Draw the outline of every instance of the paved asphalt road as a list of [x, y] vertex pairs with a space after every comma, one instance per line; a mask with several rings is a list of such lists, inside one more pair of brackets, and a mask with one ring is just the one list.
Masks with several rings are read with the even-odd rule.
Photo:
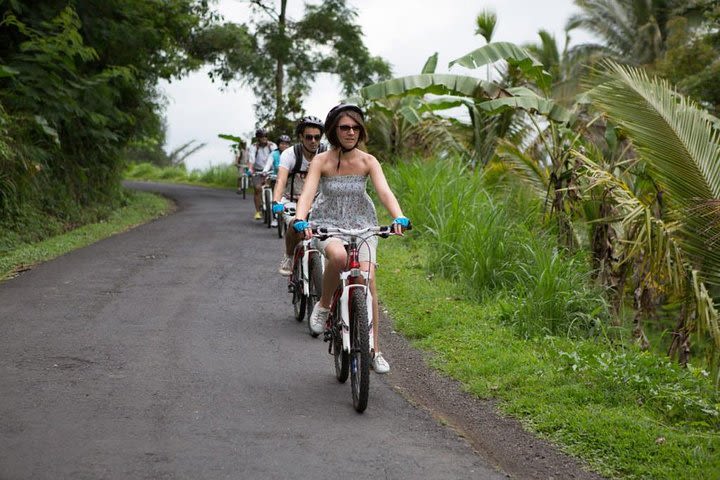
[[276, 273], [282, 246], [275, 233], [251, 220], [252, 199], [242, 200], [232, 192], [182, 186], [133, 184], [139, 188], [163, 192], [178, 201], [177, 213], [48, 262], [0, 285], [0, 479], [371, 479], [505, 479], [453, 432], [437, 424], [428, 414], [410, 405], [377, 375], [372, 374], [369, 408], [362, 416], [353, 410], [349, 384], [338, 384], [324, 343], [307, 335], [306, 325], [294, 321], [284, 279]]

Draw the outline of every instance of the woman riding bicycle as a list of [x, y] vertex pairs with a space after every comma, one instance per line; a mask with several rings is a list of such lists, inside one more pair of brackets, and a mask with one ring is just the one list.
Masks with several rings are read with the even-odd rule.
[[[400, 234], [409, 224], [388, 184], [378, 160], [359, 148], [367, 141], [363, 112], [357, 105], [341, 104], [330, 110], [325, 121], [325, 134], [332, 148], [326, 152], [317, 155], [311, 164], [302, 194], [297, 204], [294, 229], [299, 232], [304, 231], [307, 238], [312, 237], [311, 225], [305, 220], [311, 205], [313, 209], [312, 226], [351, 229], [360, 229], [378, 225], [377, 217], [374, 205], [366, 192], [367, 177], [370, 178], [381, 202], [394, 219], [394, 233]], [[315, 306], [310, 321], [310, 326], [314, 333], [322, 333], [325, 328], [333, 293], [339, 284], [339, 273], [346, 266], [347, 254], [342, 241], [337, 238], [330, 238], [324, 241], [315, 240], [317, 249], [324, 253], [326, 263], [322, 285], [322, 296]], [[370, 270], [371, 278], [370, 288], [373, 300], [373, 326], [375, 350], [372, 362], [373, 369], [378, 373], [389, 372], [389, 365], [378, 348], [378, 311], [376, 289], [374, 278], [377, 238], [371, 236], [360, 251], [360, 260], [363, 270]], [[321, 193], [313, 204], [319, 186]]]

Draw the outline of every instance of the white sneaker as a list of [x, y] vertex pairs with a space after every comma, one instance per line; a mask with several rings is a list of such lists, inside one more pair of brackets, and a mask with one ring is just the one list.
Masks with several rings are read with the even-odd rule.
[[289, 256], [285, 254], [284, 255], [279, 268], [279, 273], [284, 276], [290, 276], [292, 272], [291, 273], [292, 265], [292, 257]]
[[321, 306], [319, 300], [315, 305], [310, 319], [309, 324], [311, 331], [316, 334], [320, 334], [324, 332], [330, 309]]
[[273, 219], [271, 222], [271, 228], [276, 228], [278, 225], [278, 223], [276, 219]]
[[389, 372], [390, 368], [389, 364], [384, 358], [381, 352], [377, 352], [374, 356], [371, 365], [374, 371], [379, 374], [383, 374]]

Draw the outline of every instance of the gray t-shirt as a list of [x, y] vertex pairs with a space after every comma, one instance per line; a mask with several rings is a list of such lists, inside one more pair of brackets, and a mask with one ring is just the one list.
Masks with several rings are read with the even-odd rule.
[[[283, 151], [280, 156], [280, 161], [279, 168], [283, 168], [288, 169], [289, 173], [284, 194], [289, 199], [296, 200], [302, 192], [307, 171], [310, 163], [304, 154], [300, 170], [301, 171], [293, 176], [292, 172], [295, 166], [296, 159], [294, 146]], [[291, 193], [293, 198], [291, 198]]]

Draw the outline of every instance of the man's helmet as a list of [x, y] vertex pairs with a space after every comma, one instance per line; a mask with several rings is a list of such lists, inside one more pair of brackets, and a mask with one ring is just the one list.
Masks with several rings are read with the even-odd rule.
[[292, 142], [291, 138], [287, 135], [281, 135], [278, 139], [278, 143], [280, 143], [282, 142], [290, 144]]
[[255, 137], [258, 138], [263, 137], [267, 137], [267, 132], [266, 130], [262, 128], [258, 128], [255, 133]]
[[324, 131], [324, 124], [320, 118], [313, 116], [306, 116], [301, 118], [296, 127], [295, 132], [296, 136], [301, 134], [306, 127], [314, 127], [320, 129], [321, 133], [325, 132]]
[[354, 111], [359, 114], [362, 120], [364, 121], [364, 115], [361, 109], [357, 105], [351, 104], [345, 104], [341, 103], [330, 110], [327, 115], [324, 125], [327, 127], [338, 117], [338, 115], [344, 111], [350, 110]]

